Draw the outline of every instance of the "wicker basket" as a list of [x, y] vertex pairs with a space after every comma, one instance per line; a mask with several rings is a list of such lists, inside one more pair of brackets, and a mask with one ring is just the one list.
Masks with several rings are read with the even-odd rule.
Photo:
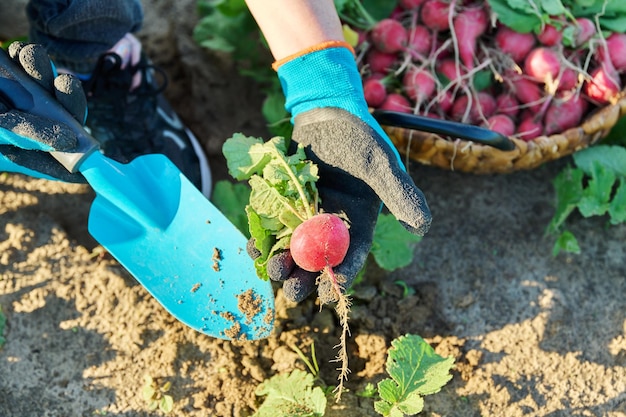
[[592, 145], [607, 135], [620, 117], [626, 115], [626, 90], [624, 90], [615, 103], [601, 108], [592, 114], [579, 126], [551, 136], [542, 136], [528, 142], [514, 138], [510, 138], [515, 145], [513, 151], [502, 151], [491, 146], [460, 139], [452, 140], [444, 138], [436, 134], [392, 126], [382, 126], [401, 153], [422, 164], [435, 166], [449, 170], [478, 174], [498, 174], [533, 169], [549, 161], [555, 160]]

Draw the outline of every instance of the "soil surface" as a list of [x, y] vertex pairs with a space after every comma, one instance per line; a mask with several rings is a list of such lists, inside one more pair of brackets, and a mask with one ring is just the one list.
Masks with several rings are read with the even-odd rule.
[[[424, 336], [441, 355], [456, 357], [452, 381], [439, 393], [426, 397], [425, 416], [550, 416], [626, 417], [626, 226], [606, 227], [606, 219], [572, 216], [569, 226], [581, 243], [582, 255], [551, 255], [553, 240], [543, 233], [554, 211], [553, 177], [569, 162], [566, 158], [531, 171], [499, 176], [474, 176], [409, 164], [410, 172], [427, 196], [435, 220], [429, 233], [415, 248], [415, 260], [410, 266], [390, 273], [369, 267], [365, 281], [355, 288], [349, 343], [351, 373], [340, 404], [329, 399], [327, 416], [375, 416], [372, 399], [354, 395], [366, 385], [385, 378], [386, 351], [393, 339], [408, 332]], [[0, 417], [71, 417], [99, 415], [133, 417], [158, 415], [141, 396], [146, 374], [162, 385], [170, 381], [175, 416], [250, 416], [260, 403], [253, 391], [265, 378], [297, 368], [306, 369], [292, 345], [309, 355], [314, 344], [323, 382], [336, 384], [335, 346], [341, 330], [333, 310], [320, 308], [312, 298], [298, 305], [287, 303], [277, 287], [275, 332], [267, 339], [254, 342], [232, 342], [207, 337], [174, 320], [130, 275], [87, 234], [87, 217], [94, 194], [88, 186], [59, 183], [0, 173], [0, 305], [7, 321], [4, 346], [0, 350]], [[226, 178], [219, 146], [233, 132], [267, 136], [259, 110], [262, 98], [252, 82], [239, 76], [227, 60], [198, 49], [190, 35], [196, 19], [194, 1], [146, 1], [146, 23], [140, 34], [152, 59], [168, 71], [171, 83], [166, 96], [201, 140], [210, 156], [216, 180]], [[9, 14], [16, 29], [23, 27], [22, 9], [5, 0]], [[5, 37], [22, 34], [6, 32], [11, 26], [2, 26]], [[410, 290], [406, 295], [398, 281], [404, 281]], [[209, 258], [214, 244], [206, 244]]]

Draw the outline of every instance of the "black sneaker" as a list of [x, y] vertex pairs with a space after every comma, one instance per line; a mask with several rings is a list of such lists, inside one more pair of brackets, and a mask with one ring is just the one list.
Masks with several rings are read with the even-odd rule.
[[87, 96], [88, 110], [86, 125], [95, 139], [99, 141], [105, 155], [119, 162], [126, 163], [141, 155], [158, 153], [167, 156], [194, 185], [209, 199], [212, 187], [211, 174], [206, 156], [201, 146], [191, 131], [185, 127], [162, 94], [167, 85], [167, 78], [164, 72], [150, 63], [143, 53], [138, 63], [134, 65], [123, 63], [122, 59], [117, 53], [109, 52], [101, 55], [95, 67], [88, 79], [83, 79], [83, 86]]

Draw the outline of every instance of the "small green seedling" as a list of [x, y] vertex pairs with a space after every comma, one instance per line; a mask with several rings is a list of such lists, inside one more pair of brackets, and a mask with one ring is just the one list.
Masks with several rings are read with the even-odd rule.
[[415, 295], [415, 290], [406, 283], [405, 281], [401, 280], [397, 280], [393, 283], [401, 287], [403, 291], [403, 298], [405, 298], [411, 295]]
[[145, 383], [142, 389], [142, 395], [144, 399], [148, 404], [149, 409], [152, 410], [160, 409], [163, 413], [168, 413], [172, 411], [174, 402], [172, 396], [164, 393], [168, 392], [171, 387], [171, 383], [168, 381], [163, 386], [159, 386], [157, 382], [149, 375], [145, 375], [144, 378]]
[[305, 364], [309, 370], [309, 371], [316, 379], [320, 379], [320, 371], [315, 352], [315, 345], [313, 342], [311, 345], [311, 360], [309, 360], [300, 348], [295, 345], [290, 345], [290, 347], [299, 357]]
[[325, 393], [320, 387], [314, 387], [315, 378], [312, 374], [295, 368], [290, 374], [278, 374], [265, 381], [257, 387], [255, 394], [258, 396], [266, 396], [265, 400], [254, 415], [254, 417], [277, 417], [281, 416], [300, 417], [320, 417], [324, 416], [327, 400]]
[[376, 385], [370, 382], [371, 383], [367, 383], [364, 388], [360, 390], [356, 392], [355, 391], [355, 395], [365, 398], [376, 398], [378, 395]]
[[436, 393], [453, 377], [449, 372], [455, 362], [453, 357], [444, 358], [437, 354], [431, 346], [419, 336], [407, 334], [392, 341], [392, 346], [389, 350], [386, 365], [386, 369], [391, 378], [384, 379], [378, 383], [378, 392], [380, 399], [374, 403], [375, 411], [386, 417], [395, 417], [412, 416], [422, 411], [424, 406], [423, 396]]

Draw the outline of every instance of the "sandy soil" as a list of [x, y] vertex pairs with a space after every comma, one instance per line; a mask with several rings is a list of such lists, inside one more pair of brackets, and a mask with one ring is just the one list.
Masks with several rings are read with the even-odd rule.
[[[409, 332], [424, 336], [442, 356], [453, 355], [457, 361], [453, 379], [440, 393], [427, 397], [424, 416], [591, 416], [626, 417], [626, 226], [606, 227], [606, 219], [571, 218], [570, 228], [579, 237], [583, 255], [551, 257], [552, 240], [543, 234], [553, 212], [554, 192], [550, 181], [568, 161], [561, 160], [532, 171], [502, 176], [472, 176], [410, 164], [410, 171], [427, 196], [435, 219], [431, 231], [416, 248], [414, 264], [389, 274], [370, 267], [365, 281], [356, 290], [349, 345], [352, 374], [341, 403], [329, 402], [328, 416], [375, 416], [371, 399], [357, 397], [354, 392], [384, 377], [385, 352], [393, 338]], [[0, 417], [72, 417], [98, 415], [133, 417], [155, 415], [140, 394], [146, 373], [162, 384], [171, 381], [175, 416], [248, 416], [259, 406], [254, 391], [261, 381], [275, 374], [306, 367], [290, 346], [295, 345], [308, 354], [314, 342], [324, 382], [335, 384], [334, 347], [340, 330], [332, 310], [320, 310], [312, 298], [298, 305], [287, 303], [277, 289], [275, 334], [263, 341], [238, 343], [210, 338], [190, 329], [173, 319], [134, 279], [89, 236], [86, 225], [93, 192], [86, 186], [57, 183], [0, 173], [0, 305], [7, 318], [6, 343], [0, 350]], [[193, 1], [155, 1], [147, 3], [146, 25], [141, 34], [153, 59], [167, 69], [173, 81], [167, 96], [207, 147], [217, 179], [225, 177], [219, 146], [232, 132], [265, 135], [258, 109], [261, 98], [254, 86], [236, 76], [227, 62], [199, 50], [188, 36], [195, 20]], [[405, 297], [396, 281], [401, 279], [416, 293]], [[14, 23], [19, 28], [19, 12]]]

